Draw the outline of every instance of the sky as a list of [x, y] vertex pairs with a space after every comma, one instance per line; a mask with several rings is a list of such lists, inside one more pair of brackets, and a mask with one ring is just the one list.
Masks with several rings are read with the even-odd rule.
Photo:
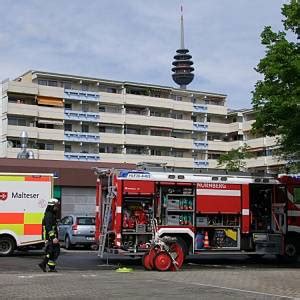
[[185, 47], [189, 49], [194, 61], [195, 77], [187, 89], [227, 94], [227, 104], [229, 108], [251, 108], [251, 93], [257, 80], [262, 77], [253, 69], [266, 52], [260, 41], [260, 35], [265, 25], [271, 25], [274, 31], [282, 30], [281, 6], [288, 0], [141, 0], [53, 0], [49, 1], [33, 0], [1, 0], [0, 11], [0, 81], [8, 78], [13, 79], [31, 69], [35, 70], [94, 77], [105, 79], [145, 83], [176, 87], [171, 76], [172, 61], [176, 51], [180, 46], [180, 6], [183, 5], [185, 38]]

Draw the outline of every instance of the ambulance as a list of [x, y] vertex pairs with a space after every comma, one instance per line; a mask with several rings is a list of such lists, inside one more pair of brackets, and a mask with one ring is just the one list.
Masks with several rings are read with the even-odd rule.
[[26, 248], [30, 246], [41, 246], [45, 243], [42, 238], [42, 219], [49, 199], [52, 198], [53, 188], [53, 182], [54, 178], [52, 174], [6, 173], [0, 173], [0, 256], [7, 256], [12, 254], [17, 248]]

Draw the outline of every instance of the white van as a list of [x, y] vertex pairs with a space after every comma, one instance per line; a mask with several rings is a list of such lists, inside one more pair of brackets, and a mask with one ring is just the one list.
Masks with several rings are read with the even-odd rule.
[[21, 247], [25, 247], [35, 245], [40, 245], [44, 242], [42, 238], [42, 219], [49, 199], [52, 198], [53, 188], [53, 174], [5, 173], [0, 173], [0, 256], [6, 256], [11, 255], [16, 248]]

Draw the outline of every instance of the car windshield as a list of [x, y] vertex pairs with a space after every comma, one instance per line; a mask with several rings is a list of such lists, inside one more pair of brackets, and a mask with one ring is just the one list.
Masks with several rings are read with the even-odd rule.
[[77, 218], [77, 225], [95, 225], [95, 218], [91, 217], [81, 217]]

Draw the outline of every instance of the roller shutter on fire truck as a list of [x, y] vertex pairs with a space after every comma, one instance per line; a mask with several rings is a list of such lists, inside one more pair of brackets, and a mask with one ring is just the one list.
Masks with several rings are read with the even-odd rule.
[[196, 209], [197, 213], [215, 214], [216, 213], [237, 214], [241, 214], [241, 185], [237, 184], [210, 183], [197, 183]]

